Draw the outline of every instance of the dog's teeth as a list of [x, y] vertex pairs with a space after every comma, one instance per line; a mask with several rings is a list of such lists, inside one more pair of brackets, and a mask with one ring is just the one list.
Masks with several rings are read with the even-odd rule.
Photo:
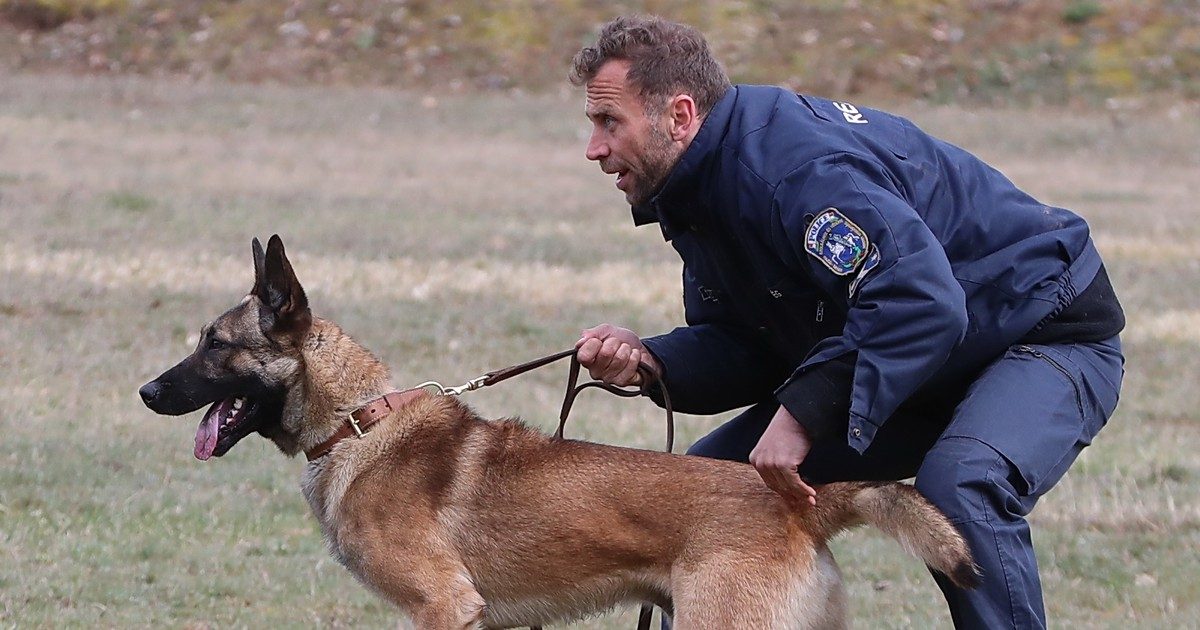
[[240, 410], [243, 404], [243, 399], [235, 399], [233, 404], [232, 406], [234, 411]]

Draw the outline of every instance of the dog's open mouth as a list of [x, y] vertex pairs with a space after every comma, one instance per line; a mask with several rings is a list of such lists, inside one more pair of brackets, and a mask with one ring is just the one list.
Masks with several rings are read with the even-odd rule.
[[203, 461], [215, 456], [220, 457], [242, 438], [252, 431], [251, 421], [258, 404], [243, 398], [228, 398], [215, 403], [207, 410], [196, 432], [194, 454], [196, 458]]

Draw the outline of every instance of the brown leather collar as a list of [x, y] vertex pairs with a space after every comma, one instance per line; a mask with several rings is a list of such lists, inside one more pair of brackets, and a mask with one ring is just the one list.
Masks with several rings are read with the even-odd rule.
[[305, 453], [309, 462], [326, 455], [341, 440], [354, 436], [362, 437], [370, 427], [389, 415], [392, 411], [399, 410], [422, 395], [429, 393], [423, 389], [418, 388], [397, 392], [392, 392], [371, 401], [365, 406], [353, 412], [350, 417], [330, 438]]

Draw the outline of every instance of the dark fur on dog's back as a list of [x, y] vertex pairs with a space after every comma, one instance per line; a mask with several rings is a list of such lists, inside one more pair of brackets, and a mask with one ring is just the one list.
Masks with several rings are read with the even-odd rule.
[[[648, 601], [674, 611], [675, 628], [785, 628], [842, 626], [845, 595], [826, 540], [842, 529], [862, 523], [877, 526], [959, 585], [969, 585], [975, 573], [965, 544], [949, 522], [911, 487], [892, 483], [841, 483], [819, 487], [817, 507], [791, 505], [766, 487], [749, 465], [551, 438], [514, 420], [485, 421], [454, 397], [426, 395], [391, 413], [361, 438], [347, 438], [306, 466], [301, 486], [334, 556], [363, 582], [410, 614], [421, 628], [511, 627], [566, 622], [619, 604]], [[185, 413], [213, 400], [223, 427], [215, 452], [201, 447], [205, 423], [197, 436], [197, 456], [224, 453], [246, 432], [259, 431], [291, 456], [327, 441], [356, 408], [395, 389], [384, 365], [331, 322], [313, 316], [276, 236], [264, 253], [255, 241], [256, 282], [250, 296], [208, 326], [194, 354], [142, 389], [148, 405], [164, 413]]]

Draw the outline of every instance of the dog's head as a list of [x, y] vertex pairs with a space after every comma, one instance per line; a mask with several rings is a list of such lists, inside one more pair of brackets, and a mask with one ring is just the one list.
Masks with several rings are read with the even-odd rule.
[[252, 241], [255, 275], [254, 287], [246, 298], [203, 328], [196, 348], [187, 358], [140, 388], [139, 393], [147, 407], [159, 414], [180, 416], [211, 404], [201, 421], [195, 437], [195, 456], [202, 460], [223, 455], [244, 437], [256, 431], [280, 444], [288, 441], [287, 433], [299, 430], [285, 426], [284, 415], [289, 393], [299, 380], [304, 370], [301, 346], [312, 324], [312, 317], [305, 294], [286, 256], [281, 239], [276, 235], [271, 237], [265, 252], [257, 238]]

